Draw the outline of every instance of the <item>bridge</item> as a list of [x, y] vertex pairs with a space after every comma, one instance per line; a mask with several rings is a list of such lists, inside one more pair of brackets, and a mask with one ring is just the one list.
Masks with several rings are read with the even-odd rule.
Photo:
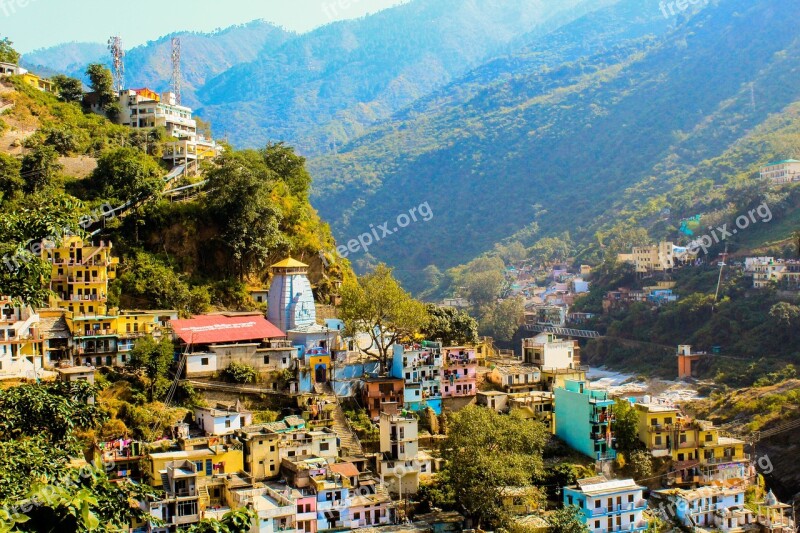
[[599, 338], [603, 336], [599, 332], [591, 330], [584, 330], [541, 324], [527, 324], [523, 326], [526, 330], [538, 333], [553, 333], [560, 336], [587, 338]]

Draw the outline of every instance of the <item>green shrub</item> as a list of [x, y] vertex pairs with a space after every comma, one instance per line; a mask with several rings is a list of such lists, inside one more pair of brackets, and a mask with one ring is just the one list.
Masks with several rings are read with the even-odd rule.
[[233, 361], [227, 368], [222, 371], [221, 376], [225, 381], [240, 384], [255, 383], [258, 375], [256, 370], [252, 367], [244, 363], [240, 363]]

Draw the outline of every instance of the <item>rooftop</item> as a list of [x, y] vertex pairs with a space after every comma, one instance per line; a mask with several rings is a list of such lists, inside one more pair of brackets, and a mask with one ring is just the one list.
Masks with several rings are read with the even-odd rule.
[[271, 268], [308, 268], [308, 265], [305, 264], [290, 257], [278, 263], [272, 265]]
[[215, 315], [200, 315], [190, 319], [176, 320], [172, 321], [173, 330], [185, 344], [218, 344], [234, 342], [260, 340], [285, 337], [287, 335], [260, 315], [233, 316]]
[[622, 491], [631, 490], [638, 490], [644, 488], [637, 485], [633, 479], [613, 480], [608, 480], [603, 476], [599, 476], [592, 478], [586, 478], [578, 481], [578, 486], [583, 493], [591, 496], [595, 496]]

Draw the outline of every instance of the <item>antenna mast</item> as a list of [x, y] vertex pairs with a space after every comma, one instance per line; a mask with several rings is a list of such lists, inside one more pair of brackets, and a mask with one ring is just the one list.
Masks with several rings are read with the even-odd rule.
[[181, 67], [181, 41], [179, 37], [172, 37], [172, 51], [171, 55], [172, 65], [172, 91], [175, 95], [177, 105], [181, 105], [181, 86], [182, 82]]
[[124, 63], [123, 61], [125, 54], [120, 36], [112, 36], [108, 42], [108, 49], [111, 53], [112, 57], [113, 74], [114, 82], [114, 90], [121, 93], [124, 88]]

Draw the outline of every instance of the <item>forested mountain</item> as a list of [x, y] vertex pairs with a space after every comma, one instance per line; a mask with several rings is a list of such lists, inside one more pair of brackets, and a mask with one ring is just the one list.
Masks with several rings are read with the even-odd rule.
[[579, 0], [418, 0], [361, 19], [330, 24], [292, 40], [275, 53], [265, 52], [255, 61], [237, 66], [210, 82], [199, 95], [205, 106], [201, 111], [236, 145], [262, 144], [266, 138], [288, 140], [306, 154], [332, 150], [361, 133], [369, 126], [417, 100], [476, 66], [519, 36], [534, 30], [542, 32], [591, 9], [597, 9], [603, 2]]
[[[295, 35], [267, 22], [255, 21], [248, 24], [235, 26], [211, 33], [182, 32], [169, 35], [127, 51], [125, 59], [125, 80], [130, 87], [147, 86], [157, 91], [169, 90], [172, 73], [171, 52], [171, 40], [174, 35], [181, 38], [183, 84], [182, 93], [184, 104], [197, 107], [201, 104], [195, 94], [207, 81], [238, 64], [251, 61], [262, 53], [270, 54]], [[111, 61], [105, 45], [81, 43], [71, 43], [27, 54], [23, 58], [24, 64], [32, 67], [40, 65], [48, 69], [84, 78], [87, 64], [100, 61], [110, 67]]]
[[[702, 161], [720, 156], [760, 124], [800, 98], [797, 24], [800, 20], [796, 3], [789, 0], [730, 0], [667, 19], [654, 2], [626, 1], [586, 16], [544, 36], [534, 36], [506, 57], [486, 64], [428, 98], [423, 99], [345, 147], [337, 154], [318, 158], [312, 168], [316, 180], [317, 206], [343, 239], [349, 239], [422, 202], [428, 202], [435, 216], [431, 222], [411, 225], [369, 250], [378, 258], [398, 266], [408, 280], [415, 281], [414, 273], [431, 264], [448, 267], [470, 259], [515, 233], [528, 246], [538, 238], [570, 232], [577, 242], [592, 243], [601, 223], [618, 220], [619, 209], [647, 204], [650, 194], [662, 193], [660, 208], [671, 208], [668, 192], [681, 189], [698, 177], [691, 170]], [[770, 155], [754, 154], [759, 160]]]

